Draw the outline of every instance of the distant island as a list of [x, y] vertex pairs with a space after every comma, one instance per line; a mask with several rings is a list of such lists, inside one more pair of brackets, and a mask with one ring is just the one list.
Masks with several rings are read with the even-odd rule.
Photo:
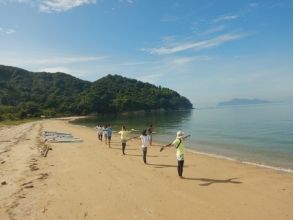
[[79, 115], [86, 115], [100, 113], [118, 113], [136, 111], [147, 111], [161, 109], [170, 110], [191, 109], [194, 107], [189, 100], [171, 89], [160, 87], [133, 79], [126, 78], [119, 75], [108, 75], [93, 82], [85, 81], [64, 73], [31, 72], [26, 70], [15, 67], [0, 65], [0, 120], [10, 120], [34, 117], [49, 117]]
[[271, 103], [270, 101], [258, 99], [242, 99], [236, 98], [229, 101], [221, 102], [217, 105], [220, 106], [233, 106], [246, 105], [263, 104], [267, 103]]

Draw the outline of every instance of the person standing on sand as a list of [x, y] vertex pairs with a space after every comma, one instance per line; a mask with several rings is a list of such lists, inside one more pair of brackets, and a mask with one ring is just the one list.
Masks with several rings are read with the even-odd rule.
[[178, 172], [178, 174], [180, 178], [183, 178], [182, 173], [183, 175], [184, 159], [184, 152], [185, 150], [184, 143], [183, 143], [185, 138], [189, 136], [184, 137], [184, 132], [180, 131], [178, 131], [176, 135], [176, 139], [171, 143], [165, 146], [166, 147], [168, 147], [172, 145], [175, 147], [176, 147], [176, 156], [178, 163], [178, 168], [177, 166]]
[[104, 125], [102, 130], [103, 132], [104, 139], [105, 141], [106, 146], [107, 144], [107, 132], [106, 128], [107, 130], [107, 125]]
[[98, 140], [102, 141], [102, 137], [103, 129], [101, 125], [97, 125], [96, 128], [97, 132]]
[[141, 143], [142, 143], [141, 145], [143, 153], [143, 160], [146, 165], [147, 163], [147, 159], [146, 161], [147, 153], [147, 149], [150, 144], [150, 135], [147, 134], [147, 130], [145, 128], [142, 132], [141, 136], [140, 134]]
[[151, 124], [147, 130], [148, 134], [150, 137], [150, 146], [152, 146], [152, 133], [154, 133], [154, 128], [152, 124]]
[[128, 138], [127, 138], [129, 134], [134, 130], [132, 129], [131, 131], [127, 131], [125, 126], [123, 124], [122, 129], [122, 130], [117, 133], [121, 135], [122, 148], [122, 152], [124, 156], [125, 154], [125, 150], [126, 144], [128, 140]]
[[111, 148], [111, 139], [113, 130], [112, 129], [110, 125], [110, 123], [105, 130], [106, 130], [108, 143], [108, 147]]

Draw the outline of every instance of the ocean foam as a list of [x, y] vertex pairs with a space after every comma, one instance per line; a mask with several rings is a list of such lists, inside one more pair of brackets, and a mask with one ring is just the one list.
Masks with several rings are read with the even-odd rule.
[[211, 153], [207, 153], [194, 150], [190, 149], [187, 149], [187, 151], [193, 153], [210, 157], [226, 160], [237, 162], [241, 162], [240, 163], [254, 166], [269, 169], [283, 172], [292, 173], [294, 171], [288, 168], [276, 167], [263, 164], [259, 163], [252, 162], [246, 161], [241, 161], [237, 159], [221, 155]]

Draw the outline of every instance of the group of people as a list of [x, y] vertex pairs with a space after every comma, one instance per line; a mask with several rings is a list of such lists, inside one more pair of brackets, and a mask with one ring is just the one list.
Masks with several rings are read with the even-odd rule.
[[[155, 133], [153, 125], [151, 125], [147, 128], [142, 131], [141, 135], [132, 137], [133, 138], [129, 138], [129, 135], [131, 132], [138, 131], [134, 129], [128, 130], [127, 131], [126, 126], [123, 125], [121, 131], [117, 132], [119, 133], [121, 139], [122, 153], [124, 156], [127, 142], [132, 139], [139, 138], [140, 138], [141, 142], [141, 146], [143, 154], [143, 161], [146, 165], [147, 163], [147, 151], [149, 146], [152, 146], [152, 135]], [[184, 139], [189, 137], [184, 135], [184, 132], [180, 131], [179, 130], [176, 134], [176, 139], [172, 142], [164, 146], [162, 146], [161, 150], [162, 150], [166, 147], [174, 146], [176, 149], [176, 157], [178, 162], [178, 166], [177, 168], [178, 172], [178, 176], [183, 179], [184, 155], [185, 148], [184, 145]], [[97, 125], [96, 129], [97, 129], [98, 138], [101, 142], [102, 141], [102, 137], [104, 133], [105, 142], [110, 148], [111, 136], [113, 131], [109, 124], [103, 126]]]
[[96, 127], [98, 139], [99, 140], [102, 142], [103, 140], [103, 138], [104, 136], [105, 144], [108, 144], [109, 149], [111, 146], [111, 139], [113, 131], [110, 125], [111, 124], [106, 124], [104, 125], [97, 125]]

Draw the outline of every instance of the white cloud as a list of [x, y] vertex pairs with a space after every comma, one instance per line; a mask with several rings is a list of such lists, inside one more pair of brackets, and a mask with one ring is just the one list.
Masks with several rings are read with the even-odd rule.
[[0, 27], [0, 35], [8, 35], [12, 34], [16, 32], [16, 30], [12, 28], [7, 29], [3, 28]]
[[96, 0], [46, 0], [40, 2], [39, 7], [40, 11], [45, 12], [49, 12], [47, 13], [54, 12], [60, 12], [67, 11], [73, 8], [81, 6], [87, 4], [95, 4], [96, 2]]
[[151, 54], [164, 55], [172, 54], [189, 50], [199, 50], [218, 46], [226, 42], [239, 39], [245, 37], [243, 36], [247, 36], [244, 34], [224, 34], [208, 40], [199, 41], [195, 42], [190, 42], [178, 43], [171, 46], [155, 48], [144, 48], [140, 50], [145, 51], [146, 51], [150, 53]]
[[234, 20], [240, 17], [237, 15], [224, 15], [222, 16], [221, 16], [213, 20], [215, 23], [223, 21]]

